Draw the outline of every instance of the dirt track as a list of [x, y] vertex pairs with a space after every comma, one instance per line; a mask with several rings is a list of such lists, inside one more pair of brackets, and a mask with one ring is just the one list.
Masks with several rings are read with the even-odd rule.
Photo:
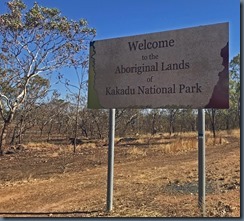
[[[114, 190], [114, 210], [109, 215], [106, 211], [107, 159], [107, 147], [98, 144], [94, 146], [83, 146], [78, 149], [76, 154], [57, 146], [45, 148], [35, 148], [27, 147], [18, 153], [5, 155], [0, 158], [1, 169], [0, 174], [0, 211], [2, 217], [25, 217], [29, 216], [36, 217], [128, 217], [199, 217], [197, 186], [198, 175], [197, 154], [197, 148], [186, 151], [164, 153], [158, 147], [133, 147], [119, 144], [115, 147]], [[206, 147], [206, 181], [207, 185], [206, 206], [206, 217], [240, 217], [240, 143], [238, 138], [226, 137], [227, 143]]]

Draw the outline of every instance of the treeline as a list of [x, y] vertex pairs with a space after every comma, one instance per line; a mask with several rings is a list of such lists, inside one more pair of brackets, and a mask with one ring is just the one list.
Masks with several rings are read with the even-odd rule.
[[[102, 139], [107, 138], [108, 134], [108, 110], [92, 110], [84, 107], [79, 109], [78, 114], [78, 127], [76, 124], [76, 118], [77, 110], [75, 105], [64, 100], [58, 99], [54, 99], [46, 103], [27, 106], [17, 113], [8, 136], [8, 143], [14, 145], [14, 144], [30, 142], [38, 142], [42, 141], [49, 142], [66, 140], [67, 141], [71, 138], [79, 138]], [[116, 135], [121, 137], [126, 136], [146, 134], [167, 133], [171, 135], [175, 133], [197, 131], [197, 110], [187, 109], [150, 109], [145, 110], [135, 109], [116, 109]], [[239, 114], [237, 110], [226, 110], [206, 109], [206, 130], [212, 131], [214, 135], [219, 130], [227, 130], [234, 129], [239, 127]]]

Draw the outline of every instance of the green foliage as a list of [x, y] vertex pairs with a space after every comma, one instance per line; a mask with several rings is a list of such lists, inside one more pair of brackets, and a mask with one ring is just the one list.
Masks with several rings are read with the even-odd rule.
[[[64, 66], [82, 65], [85, 53], [83, 53], [88, 47], [88, 43], [95, 35], [95, 29], [88, 27], [88, 23], [85, 19], [81, 19], [78, 21], [68, 20], [66, 17], [62, 16], [59, 10], [42, 7], [35, 3], [29, 11], [26, 11], [26, 5], [20, 0], [13, 0], [8, 3], [9, 13], [0, 15], [0, 20], [1, 24], [0, 29], [0, 41], [1, 45], [0, 52], [0, 62], [12, 68], [13, 62], [18, 62], [20, 66], [27, 66], [25, 68], [28, 74], [34, 74], [34, 72], [43, 71], [51, 71]], [[32, 70], [28, 70], [28, 66], [32, 66]]]
[[230, 107], [231, 111], [236, 110], [238, 111], [240, 99], [240, 54], [239, 54], [233, 58], [230, 63], [230, 85], [229, 89], [230, 95]]
[[238, 99], [240, 95], [240, 54], [239, 54], [233, 58], [230, 63], [230, 90], [231, 100], [236, 98]]
[[[69, 20], [61, 14], [59, 10], [54, 8], [49, 8], [43, 7], [35, 3], [31, 9], [27, 10], [26, 6], [22, 0], [12, 0], [7, 3], [8, 9], [8, 13], [0, 15], [0, 78], [1, 82], [0, 89], [0, 103], [3, 98], [8, 99], [8, 104], [18, 105], [24, 100], [26, 95], [31, 91], [31, 79], [41, 74], [47, 74], [66, 66], [82, 66], [87, 64], [88, 55], [87, 50], [90, 41], [95, 35], [95, 30], [88, 27], [87, 21], [83, 19], [76, 21]], [[40, 86], [44, 82], [39, 82]]]

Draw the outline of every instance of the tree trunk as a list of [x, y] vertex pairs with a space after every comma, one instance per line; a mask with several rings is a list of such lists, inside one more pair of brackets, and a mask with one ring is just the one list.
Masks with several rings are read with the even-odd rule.
[[216, 120], [215, 118], [216, 112], [214, 109], [211, 109], [212, 116], [210, 117], [212, 117], [211, 122], [212, 129], [214, 140], [216, 137], [216, 130], [215, 126]]
[[175, 119], [177, 111], [177, 109], [170, 109], [169, 112], [169, 131], [170, 137], [175, 131], [175, 126], [174, 128]]
[[10, 144], [13, 145], [15, 145], [16, 134], [17, 128], [19, 126], [15, 126], [12, 137]]
[[229, 116], [227, 114], [226, 121], [226, 130], [229, 131], [230, 127]]
[[53, 125], [51, 120], [50, 124], [51, 123], [48, 131], [48, 135], [47, 142], [51, 141], [50, 140], [51, 133]]
[[22, 115], [20, 122], [19, 133], [19, 143], [20, 145], [22, 141], [23, 129], [23, 124], [24, 120]]
[[3, 155], [3, 149], [6, 144], [6, 140], [9, 127], [10, 123], [11, 122], [5, 121], [2, 129], [0, 140], [0, 155]]
[[155, 125], [156, 123], [156, 119], [157, 113], [153, 113], [152, 125], [151, 130], [151, 135], [155, 135], [157, 131]]
[[240, 121], [241, 113], [241, 99], [239, 96], [238, 103], [238, 123], [240, 129], [241, 127], [241, 119]]
[[99, 121], [98, 121], [96, 116], [92, 113], [92, 116], [94, 119], [95, 124], [97, 128], [98, 134], [99, 139], [102, 139], [102, 134]]
[[173, 117], [174, 116], [170, 115], [169, 126], [169, 134], [171, 138], [171, 134], [172, 135], [174, 131], [172, 130], [174, 130], [173, 127], [173, 121], [174, 123]]
[[13, 119], [15, 112], [16, 108], [12, 108], [14, 109], [11, 111], [6, 119], [4, 119], [4, 122], [0, 138], [0, 156], [3, 155], [3, 149], [6, 144], [6, 140], [9, 128], [10, 125]]

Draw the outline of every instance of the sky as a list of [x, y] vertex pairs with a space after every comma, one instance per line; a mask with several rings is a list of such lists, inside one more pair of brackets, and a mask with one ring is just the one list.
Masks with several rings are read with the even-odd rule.
[[[63, 15], [70, 19], [76, 20], [83, 18], [87, 20], [90, 27], [96, 28], [97, 34], [94, 40], [97, 40], [127, 36], [180, 29], [225, 22], [229, 22], [229, 56], [230, 60], [240, 52], [240, 0], [68, 0], [23, 0], [30, 8], [34, 2], [38, 2], [42, 6], [59, 9]], [[6, 12], [5, 0], [0, 0], [0, 14]]]
[[[134, 35], [172, 30], [210, 24], [225, 22], [229, 22], [230, 26], [230, 58], [239, 53], [240, 49], [240, 0], [68, 0], [23, 0], [28, 6], [32, 6], [35, 1], [44, 6], [59, 9], [63, 15], [71, 19], [76, 20], [83, 18], [87, 19], [89, 25], [97, 30], [96, 40]], [[5, 0], [0, 0], [0, 13], [6, 12]]]

